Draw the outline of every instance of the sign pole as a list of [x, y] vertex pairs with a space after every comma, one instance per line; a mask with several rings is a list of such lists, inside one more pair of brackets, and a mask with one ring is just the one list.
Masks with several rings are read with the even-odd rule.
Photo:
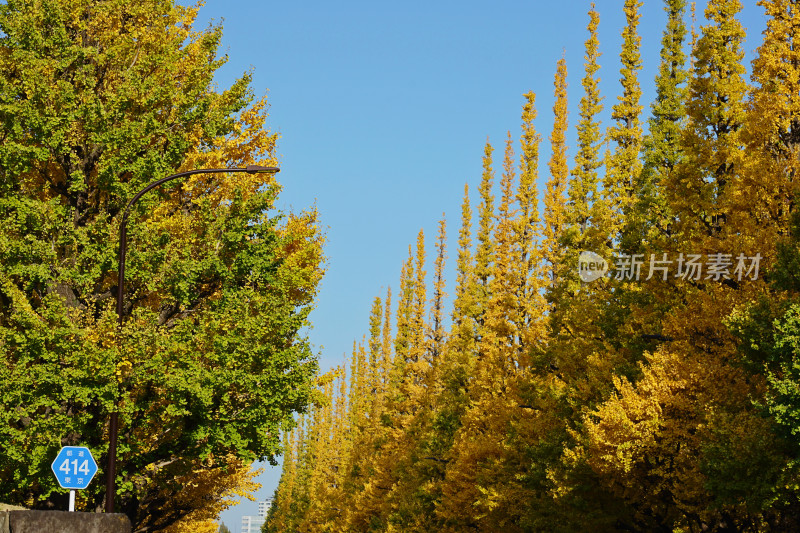
[[75, 488], [70, 490], [69, 505], [69, 512], [74, 512], [75, 510], [75, 504], [76, 492]]

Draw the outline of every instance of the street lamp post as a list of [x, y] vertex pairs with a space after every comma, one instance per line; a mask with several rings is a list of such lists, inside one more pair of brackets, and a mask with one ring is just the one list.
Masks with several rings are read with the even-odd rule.
[[[244, 168], [226, 168], [198, 169], [174, 174], [156, 181], [148, 185], [136, 194], [126, 206], [120, 223], [117, 304], [118, 326], [120, 331], [123, 323], [123, 310], [125, 261], [127, 246], [127, 222], [132, 206], [144, 195], [151, 190], [169, 181], [196, 174], [243, 173], [253, 174], [260, 173], [276, 173], [281, 170], [276, 167], [268, 167], [256, 165], [249, 165]], [[110, 513], [114, 512], [116, 453], [118, 435], [118, 418], [117, 407], [115, 398], [115, 409], [110, 413], [109, 428], [109, 443], [106, 478], [106, 499], [105, 512]]]

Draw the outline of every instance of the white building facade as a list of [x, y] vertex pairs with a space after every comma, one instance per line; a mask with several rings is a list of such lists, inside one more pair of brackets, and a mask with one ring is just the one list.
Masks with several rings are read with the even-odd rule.
[[260, 533], [263, 525], [266, 521], [267, 515], [272, 504], [272, 498], [258, 502], [258, 516], [246, 515], [242, 517], [242, 522], [241, 533]]

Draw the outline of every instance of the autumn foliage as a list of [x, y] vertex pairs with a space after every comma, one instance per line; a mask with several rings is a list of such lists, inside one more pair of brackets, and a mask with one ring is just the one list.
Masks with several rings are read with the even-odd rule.
[[[432, 290], [426, 286], [427, 253], [422, 233], [402, 268], [398, 294], [375, 300], [368, 337], [355, 345], [350, 363], [323, 379], [324, 401], [286, 439], [287, 456], [266, 531], [522, 532], [527, 531], [795, 531], [800, 529], [800, 280], [800, 213], [797, 209], [800, 160], [800, 3], [788, 0], [760, 0], [769, 20], [747, 80], [738, 0], [709, 0], [696, 36], [688, 43], [685, 0], [664, 0], [667, 19], [651, 114], [645, 117], [638, 77], [640, 68], [638, 25], [640, 1], [625, 0], [619, 97], [603, 99], [598, 90], [600, 14], [591, 6], [582, 80], [574, 162], [567, 161], [567, 64], [562, 58], [554, 68], [553, 126], [548, 128], [552, 154], [546, 166], [537, 157], [541, 138], [535, 129], [537, 95], [524, 94], [518, 161], [510, 134], [498, 169], [488, 143], [476, 192], [466, 188], [456, 251], [457, 274], [448, 329], [442, 326], [444, 238], [436, 240]], [[606, 275], [588, 282], [579, 276], [579, 260], [587, 250], [610, 267]], [[603, 130], [598, 118], [605, 99], [613, 122]], [[536, 185], [543, 168], [542, 211]]]
[[116, 477], [116, 510], [129, 515], [136, 531], [198, 531], [238, 496], [255, 488], [249, 466], [256, 460], [273, 460], [280, 451], [280, 432], [294, 426], [294, 413], [304, 411], [315, 395], [316, 360], [303, 333], [322, 272], [322, 235], [315, 210], [285, 214], [274, 207], [281, 186], [274, 176], [254, 173], [198, 174], [151, 191], [129, 213], [126, 282], [121, 317], [116, 314], [119, 232], [125, 206], [146, 185], [180, 171], [276, 164], [276, 135], [267, 128], [267, 100], [254, 94], [248, 72], [221, 90], [214, 82], [214, 74], [227, 60], [218, 54], [222, 27], [194, 28], [199, 6], [182, 6], [168, 0], [39, 0], [0, 3], [0, 411], [0, 501], [40, 509], [66, 509], [69, 492], [59, 487], [49, 467], [62, 445], [82, 445], [90, 448], [101, 468], [96, 479], [77, 499], [78, 511], [103, 511], [110, 416], [115, 411], [119, 419]]

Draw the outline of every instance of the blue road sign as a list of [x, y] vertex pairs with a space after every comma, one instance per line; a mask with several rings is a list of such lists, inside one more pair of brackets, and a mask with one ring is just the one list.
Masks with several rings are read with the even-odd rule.
[[85, 489], [88, 485], [96, 473], [98, 469], [97, 465], [88, 448], [84, 447], [70, 446], [64, 446], [59, 452], [52, 464], [51, 468], [55, 475], [61, 487], [67, 489]]

